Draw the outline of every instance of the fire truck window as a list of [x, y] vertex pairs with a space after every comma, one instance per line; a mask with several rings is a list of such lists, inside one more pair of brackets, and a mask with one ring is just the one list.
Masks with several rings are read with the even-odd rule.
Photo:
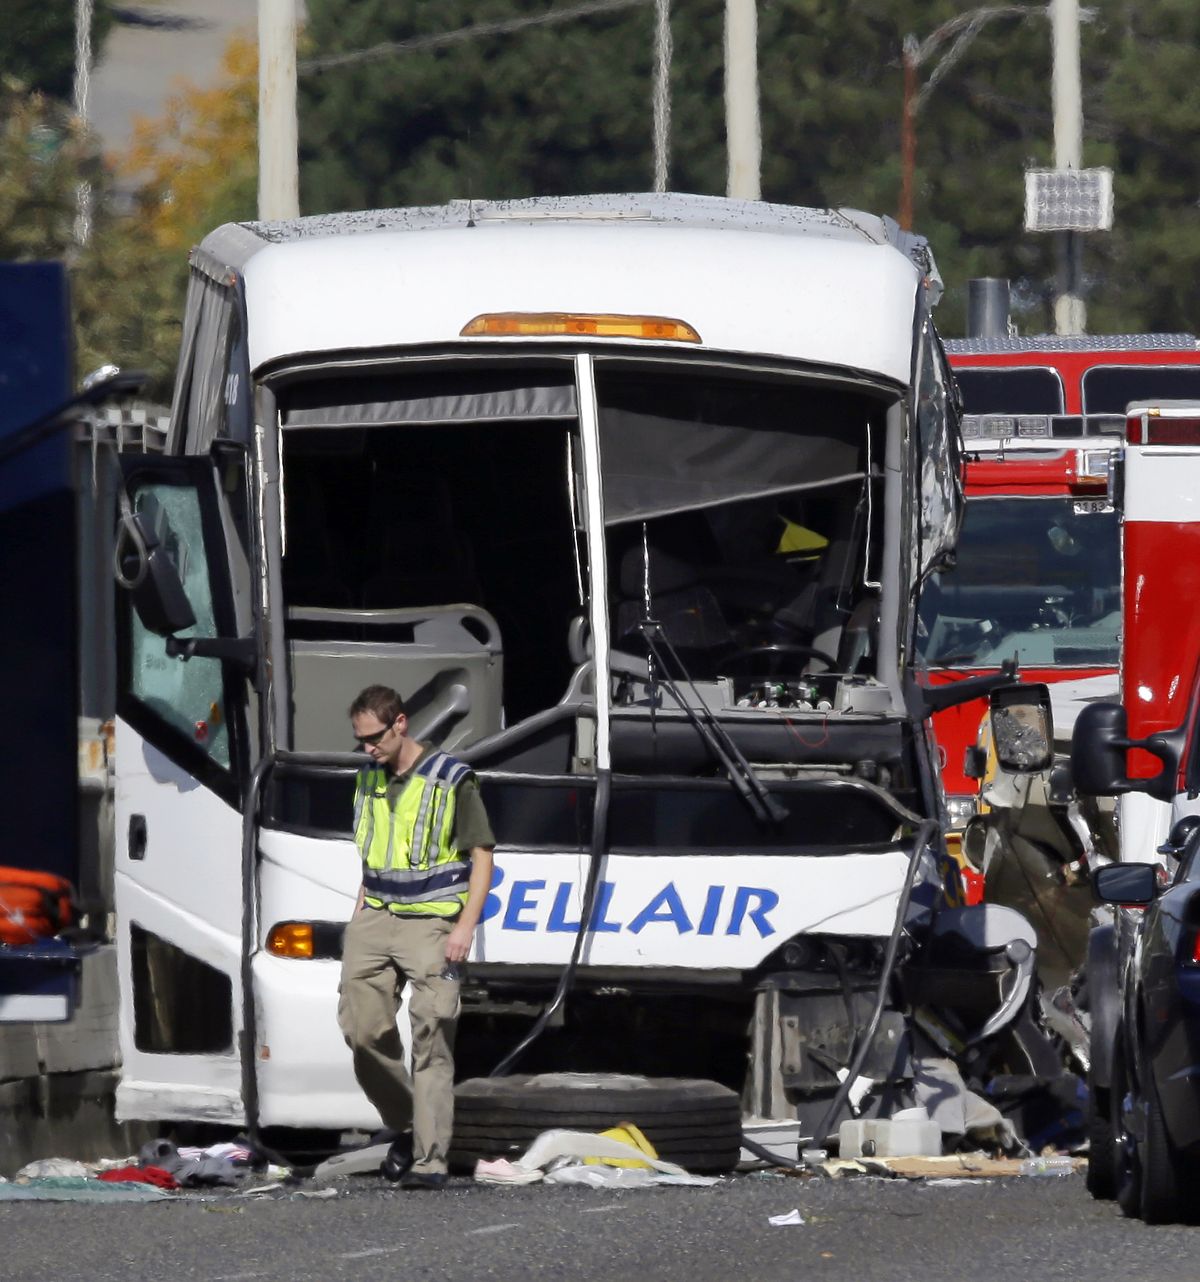
[[1181, 366], [1110, 366], [1090, 369], [1083, 376], [1083, 409], [1086, 414], [1111, 413], [1124, 415], [1130, 402], [1141, 400], [1181, 399], [1188, 400], [1200, 398], [1200, 368]]
[[932, 577], [922, 589], [918, 628], [918, 648], [928, 666], [994, 667], [1015, 655], [1024, 667], [1115, 667], [1119, 660], [1121, 613], [1119, 543], [1116, 513], [1065, 496], [1009, 497], [968, 499], [955, 568]]
[[[195, 657], [185, 662], [166, 654], [165, 639], [146, 630], [131, 610], [130, 693], [158, 717], [179, 732], [221, 766], [230, 766], [229, 739], [225, 716], [222, 666], [218, 659]], [[209, 569], [202, 534], [199, 496], [190, 488], [153, 482], [140, 488], [134, 497], [134, 508], [150, 522], [178, 573], [196, 618], [195, 625], [178, 636], [212, 637], [217, 636]]]
[[964, 413], [974, 415], [995, 413], [1008, 414], [1040, 414], [1055, 415], [1064, 413], [1062, 381], [1055, 371], [1041, 368], [955, 368], [954, 375], [962, 396]]

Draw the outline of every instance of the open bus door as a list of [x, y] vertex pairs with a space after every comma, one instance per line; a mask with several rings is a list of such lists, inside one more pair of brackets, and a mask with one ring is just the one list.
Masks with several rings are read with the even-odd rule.
[[244, 1115], [243, 1053], [245, 908], [253, 888], [243, 884], [241, 807], [251, 766], [248, 728], [256, 650], [250, 621], [244, 452], [237, 450], [203, 456], [122, 455], [123, 489], [117, 546], [118, 630], [115, 899], [120, 990], [133, 996], [119, 1012], [123, 1076], [117, 1111], [123, 1116], [197, 1117], [238, 1123]]

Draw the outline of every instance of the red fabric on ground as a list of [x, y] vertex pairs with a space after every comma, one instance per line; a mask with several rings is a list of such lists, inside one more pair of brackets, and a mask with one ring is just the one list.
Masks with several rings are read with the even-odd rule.
[[99, 1173], [98, 1179], [109, 1182], [129, 1182], [150, 1184], [166, 1190], [174, 1190], [180, 1187], [178, 1181], [167, 1171], [162, 1168], [154, 1166], [139, 1167], [135, 1165], [112, 1169]]

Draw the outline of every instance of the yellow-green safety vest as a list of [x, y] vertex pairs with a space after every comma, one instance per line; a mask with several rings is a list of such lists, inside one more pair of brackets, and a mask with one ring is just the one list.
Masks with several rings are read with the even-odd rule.
[[388, 798], [389, 773], [382, 767], [365, 768], [358, 773], [355, 803], [355, 840], [363, 860], [364, 897], [366, 904], [401, 915], [453, 917], [460, 912], [467, 898], [470, 864], [452, 845], [457, 787], [470, 772], [470, 767], [447, 754], [436, 750], [420, 760], [392, 806]]

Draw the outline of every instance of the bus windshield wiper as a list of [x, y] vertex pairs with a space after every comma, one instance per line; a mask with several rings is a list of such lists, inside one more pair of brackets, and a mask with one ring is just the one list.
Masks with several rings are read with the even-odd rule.
[[[746, 803], [759, 822], [765, 825], [777, 825], [788, 817], [788, 809], [774, 798], [720, 721], [704, 701], [686, 667], [680, 658], [661, 623], [652, 619], [645, 619], [638, 625], [658, 671], [657, 678], [666, 688], [679, 707], [683, 710], [701, 738], [726, 774], [734, 788]], [[700, 718], [695, 708], [685, 700], [669, 673], [663, 657], [664, 650], [687, 683], [704, 715]]]

